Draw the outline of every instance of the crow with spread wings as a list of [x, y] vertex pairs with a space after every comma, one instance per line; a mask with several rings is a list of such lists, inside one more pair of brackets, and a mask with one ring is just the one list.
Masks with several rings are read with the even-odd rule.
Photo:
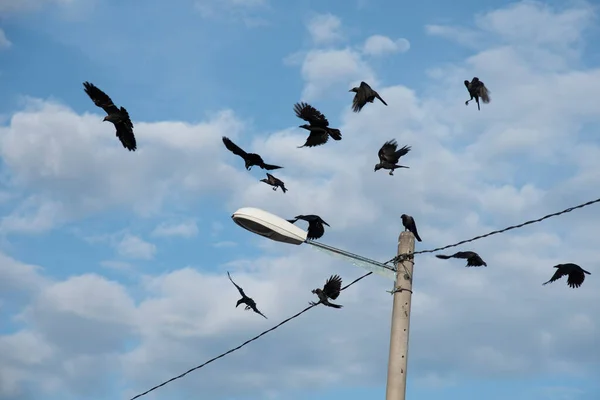
[[355, 94], [352, 104], [352, 108], [353, 112], [357, 113], [361, 111], [364, 106], [368, 103], [373, 103], [375, 98], [379, 99], [383, 104], [387, 106], [387, 104], [380, 96], [376, 91], [371, 88], [365, 81], [361, 82], [359, 87], [355, 87], [349, 90], [349, 92], [354, 92]]
[[322, 145], [328, 142], [330, 135], [334, 140], [338, 141], [342, 139], [342, 135], [339, 129], [329, 127], [329, 122], [325, 116], [318, 110], [312, 106], [303, 102], [294, 104], [294, 110], [297, 117], [308, 122], [309, 123], [298, 126], [311, 132], [310, 133], [303, 146], [298, 146], [298, 148], [307, 147], [313, 147]]
[[410, 168], [406, 166], [398, 165], [397, 164], [399, 161], [400, 157], [404, 156], [411, 150], [411, 146], [404, 146], [398, 150], [398, 143], [393, 139], [384, 143], [378, 152], [378, 155], [380, 162], [374, 166], [374, 171], [381, 169], [385, 169], [390, 170], [389, 175], [393, 177], [393, 173], [396, 168]]
[[266, 179], [261, 179], [260, 181], [265, 183], [273, 187], [272, 191], [276, 191], [279, 186], [284, 193], [288, 192], [283, 181], [279, 179], [268, 173], [266, 173], [267, 177]]
[[487, 267], [486, 263], [476, 252], [470, 251], [462, 251], [456, 253], [452, 255], [444, 255], [440, 254], [436, 255], [437, 258], [442, 259], [458, 258], [459, 259], [466, 259], [467, 261], [466, 267], [478, 267], [483, 266]]
[[341, 291], [342, 280], [340, 276], [336, 275], [332, 275], [326, 282], [322, 289], [318, 288], [311, 291], [313, 294], [317, 294], [320, 302], [309, 302], [309, 304], [314, 305], [322, 304], [326, 306], [339, 309], [344, 306], [336, 304], [329, 302], [329, 298], [333, 300], [337, 299]]
[[331, 226], [320, 217], [321, 216], [315, 215], [299, 215], [292, 219], [286, 221], [293, 223], [300, 219], [308, 222], [309, 224], [307, 232], [307, 239], [312, 240], [321, 238], [324, 235], [325, 229], [323, 225]]
[[543, 285], [553, 282], [561, 278], [566, 275], [567, 277], [567, 283], [569, 287], [573, 288], [577, 288], [581, 286], [585, 279], [585, 274], [591, 275], [591, 273], [583, 269], [579, 265], [572, 263], [567, 263], [563, 264], [558, 264], [553, 267], [558, 269], [553, 275], [550, 280], [542, 284]]
[[481, 101], [486, 104], [490, 102], [489, 92], [487, 88], [482, 81], [480, 81], [478, 77], [473, 77], [472, 81], [465, 80], [464, 83], [470, 95], [470, 99], [465, 102], [465, 105], [469, 105], [467, 104], [474, 99], [477, 104], [478, 110], [480, 110], [480, 104], [479, 100], [481, 97]]
[[222, 140], [226, 148], [234, 154], [239, 156], [244, 159], [245, 163], [245, 167], [247, 170], [251, 170], [252, 166], [258, 166], [263, 169], [268, 170], [280, 169], [282, 167], [274, 165], [266, 164], [260, 155], [253, 153], [248, 153], [243, 150], [237, 145], [228, 138], [223, 135]]
[[229, 279], [238, 290], [242, 298], [238, 300], [236, 304], [236, 309], [240, 304], [244, 304], [246, 305], [245, 310], [249, 310], [252, 309], [255, 313], [259, 314], [265, 318], [266, 319], [267, 317], [258, 310], [257, 307], [256, 302], [251, 298], [246, 295], [242, 288], [235, 283], [232, 279], [229, 272], [227, 272]]

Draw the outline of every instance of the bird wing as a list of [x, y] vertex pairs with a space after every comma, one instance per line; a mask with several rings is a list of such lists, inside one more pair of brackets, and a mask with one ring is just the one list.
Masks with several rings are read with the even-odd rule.
[[567, 283], [570, 287], [575, 288], [580, 287], [584, 281], [585, 280], [585, 276], [583, 270], [580, 268], [571, 271], [568, 275]]
[[119, 113], [119, 109], [115, 105], [110, 97], [104, 92], [93, 84], [87, 81], [83, 83], [85, 92], [93, 101], [95, 105], [101, 108], [108, 114], [112, 114]]
[[352, 108], [353, 112], [358, 112], [364, 107], [367, 102], [369, 97], [373, 91], [367, 83], [361, 82], [357, 92], [355, 94], [352, 104]]
[[302, 147], [313, 147], [322, 145], [328, 142], [329, 136], [328, 132], [325, 130], [312, 130], [307, 138], [305, 143]]
[[309, 226], [307, 232], [307, 238], [310, 239], [317, 239], [321, 238], [324, 234], [325, 230], [323, 225], [320, 221], [316, 220], [312, 220], [310, 221], [309, 222]]
[[490, 103], [490, 98], [489, 93], [490, 93], [486, 86], [485, 87], [484, 83], [480, 81], [478, 87], [478, 94], [481, 99], [483, 103]]
[[395, 139], [385, 142], [380, 149], [378, 153], [378, 156], [381, 162], [385, 162], [396, 163], [398, 160], [395, 155], [396, 155], [397, 143]]
[[223, 143], [224, 143], [226, 148], [234, 154], [239, 156], [243, 158], [246, 158], [247, 154], [246, 152], [228, 138], [224, 136], [222, 137]]
[[411, 146], [409, 146], [405, 145], [394, 153], [394, 156], [396, 159], [397, 160], [401, 157], [405, 155], [411, 150]]
[[548, 283], [551, 283], [561, 278], [566, 275], [567, 275], [564, 268], [560, 267], [559, 266], [551, 278], [546, 282], [542, 284], [545, 285]]
[[452, 258], [467, 259], [473, 256], [477, 256], [477, 254], [471, 251], [459, 251], [461, 252], [457, 252], [451, 256]]
[[326, 117], [318, 110], [309, 104], [304, 102], [294, 104], [294, 110], [297, 117], [309, 122], [310, 125], [320, 127], [328, 127], [329, 123]]
[[118, 137], [124, 148], [128, 149], [130, 151], [135, 151], [137, 147], [136, 139], [133, 130], [133, 124], [126, 109], [123, 106], [119, 111], [122, 117], [121, 121], [114, 124], [116, 129], [116, 136]]
[[328, 297], [334, 300], [339, 296], [341, 290], [342, 280], [340, 276], [336, 275], [332, 275], [326, 282], [323, 288], [323, 293]]
[[266, 173], [267, 178], [270, 183], [275, 183], [278, 179], [276, 178], [272, 175], [268, 173]]
[[268, 319], [263, 313], [259, 311], [256, 305], [256, 303], [255, 302], [252, 306], [251, 304], [251, 309], [256, 313], [261, 315], [262, 316], [266, 319]]
[[235, 283], [232, 279], [229, 272], [227, 270], [227, 274], [230, 280], [238, 290], [241, 296], [245, 298], [247, 297], [244, 292], [242, 288]]

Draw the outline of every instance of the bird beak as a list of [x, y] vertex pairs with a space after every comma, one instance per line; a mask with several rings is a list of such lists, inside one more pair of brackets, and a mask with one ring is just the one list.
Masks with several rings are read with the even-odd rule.
[[349, 92], [353, 92], [352, 88], [351, 90], [350, 88]]

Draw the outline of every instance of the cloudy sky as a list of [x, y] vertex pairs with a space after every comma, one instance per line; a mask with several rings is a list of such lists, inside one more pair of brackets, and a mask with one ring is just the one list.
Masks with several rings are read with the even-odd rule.
[[[416, 250], [430, 249], [528, 220], [600, 197], [600, 107], [600, 38], [596, 5], [580, 1], [507, 3], [499, 0], [464, 0], [459, 8], [444, 0], [404, 3], [391, 0], [172, 0], [0, 0], [0, 400], [128, 399], [235, 346], [304, 308], [330, 274], [340, 274], [347, 284], [365, 271], [307, 245], [295, 246], [271, 242], [238, 228], [229, 217], [239, 207], [255, 206], [290, 219], [297, 214], [318, 214], [331, 225], [321, 241], [381, 261], [394, 257], [402, 212], [415, 216], [422, 240]], [[478, 251], [489, 267], [467, 270], [461, 260], [442, 261], [428, 254], [416, 257], [408, 385], [409, 399], [597, 400], [600, 396], [600, 253], [597, 234], [600, 205], [596, 205], [456, 249]], [[319, 306], [250, 345], [144, 397], [153, 400], [344, 399], [384, 399], [389, 341], [392, 281], [372, 275], [341, 294], [341, 311]], [[91, 81], [128, 109], [135, 124], [138, 152], [127, 152], [115, 137], [113, 128], [82, 90], [82, 81]], [[300, 99], [315, 105], [343, 132], [343, 140], [313, 149], [297, 149], [307, 138], [291, 108]], [[264, 170], [245, 171], [242, 160], [224, 150], [222, 135], [284, 167], [276, 173], [290, 189], [285, 195], [260, 182]], [[373, 169], [380, 144], [392, 138], [413, 148], [394, 177]], [[569, 288], [563, 280], [542, 287], [558, 263], [576, 262], [592, 273], [578, 290]], [[368, 104], [360, 114], [351, 113], [349, 88], [364, 79], [390, 104]], [[490, 89], [492, 101], [477, 112], [462, 82], [477, 75]], [[270, 319], [234, 307], [239, 294], [225, 276], [228, 270]]]

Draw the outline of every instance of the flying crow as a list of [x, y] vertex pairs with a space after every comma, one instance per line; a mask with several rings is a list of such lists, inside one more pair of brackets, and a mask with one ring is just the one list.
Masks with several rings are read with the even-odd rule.
[[387, 103], [381, 98], [379, 94], [375, 91], [365, 82], [361, 82], [359, 87], [355, 87], [349, 90], [349, 92], [355, 92], [355, 95], [353, 99], [352, 108], [354, 112], [358, 113], [365, 106], [367, 102], [372, 103], [375, 98], [379, 99], [383, 104], [387, 106]]
[[122, 143], [123, 147], [131, 151], [135, 151], [137, 147], [136, 140], [133, 131], [133, 124], [127, 111], [124, 107], [118, 108], [115, 106], [111, 98], [104, 92], [93, 84], [87, 81], [83, 83], [85, 93], [93, 100], [93, 101], [96, 106], [102, 108], [107, 114], [102, 121], [112, 122], [116, 129], [116, 135]]
[[329, 127], [329, 122], [325, 116], [319, 111], [310, 105], [304, 102], [294, 104], [294, 109], [296, 116], [308, 122], [309, 123], [298, 126], [311, 132], [310, 133], [304, 145], [297, 148], [319, 146], [327, 143], [330, 135], [334, 140], [338, 141], [343, 138], [339, 129]]
[[327, 223], [317, 215], [300, 215], [292, 219], [287, 222], [294, 223], [300, 219], [308, 222], [309, 224], [307, 232], [307, 239], [311, 240], [318, 239], [322, 237], [324, 233], [324, 228], [323, 224], [329, 226], [331, 226]]
[[415, 236], [416, 240], [420, 242], [422, 241], [418, 233], [415, 222], [413, 217], [402, 213], [401, 217], [404, 228], [409, 231]]
[[456, 253], [452, 255], [444, 255], [440, 254], [436, 255], [437, 258], [442, 259], [448, 259], [453, 258], [466, 259], [467, 261], [466, 267], [473, 267], [488, 266], [485, 262], [476, 252], [470, 251], [462, 251]]
[[559, 264], [554, 266], [557, 270], [553, 275], [550, 280], [542, 284], [545, 285], [555, 281], [566, 275], [568, 276], [567, 281], [568, 286], [572, 288], [577, 288], [581, 286], [585, 279], [585, 274], [591, 275], [591, 273], [583, 269], [576, 264], [572, 263], [567, 263], [563, 264]]
[[224, 136], [222, 138], [223, 142], [228, 150], [244, 159], [246, 169], [251, 170], [252, 166], [258, 166], [263, 169], [270, 170], [279, 169], [283, 167], [267, 164], [265, 163], [260, 155], [253, 153], [248, 153], [243, 150], [228, 138]]
[[228, 276], [230, 280], [238, 290], [242, 298], [238, 300], [236, 304], [236, 309], [240, 304], [244, 304], [246, 305], [245, 310], [249, 310], [252, 309], [255, 313], [259, 314], [265, 318], [267, 318], [265, 315], [260, 312], [257, 308], [256, 302], [251, 298], [246, 295], [241, 287], [236, 284], [232, 279], [229, 272], [227, 272]]
[[489, 92], [487, 88], [482, 81], [480, 81], [478, 77], [473, 77], [472, 81], [465, 80], [464, 84], [468, 90], [470, 95], [470, 99], [465, 102], [466, 105], [475, 98], [479, 111], [480, 109], [480, 104], [479, 99], [481, 98], [482, 102], [486, 104], [490, 102]]
[[261, 179], [260, 181], [272, 186], [274, 191], [276, 191], [279, 186], [283, 192], [283, 193], [287, 192], [284, 182], [279, 179], [268, 173], [266, 173], [267, 177], [266, 179]]
[[342, 305], [334, 304], [329, 302], [328, 298], [334, 300], [339, 296], [341, 289], [342, 280], [340, 276], [336, 275], [332, 275], [326, 282], [322, 289], [318, 288], [311, 291], [313, 294], [317, 294], [320, 302], [310, 302], [311, 305], [325, 304], [323, 305], [334, 308], [342, 308]]
[[409, 167], [398, 165], [397, 164], [400, 158], [405, 155], [410, 151], [411, 147], [409, 146], [403, 146], [401, 149], [397, 150], [398, 143], [393, 139], [384, 143], [378, 152], [378, 155], [380, 162], [374, 166], [374, 171], [381, 169], [386, 169], [390, 170], [389, 175], [393, 175], [393, 171], [397, 168], [409, 168]]

